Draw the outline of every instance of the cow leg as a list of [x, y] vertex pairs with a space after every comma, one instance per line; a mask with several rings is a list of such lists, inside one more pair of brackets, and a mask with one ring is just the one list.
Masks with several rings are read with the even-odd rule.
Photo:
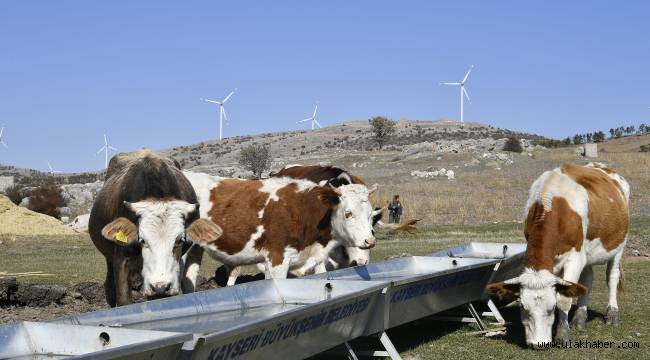
[[[572, 297], [567, 297], [558, 293], [557, 296], [557, 302], [558, 314], [555, 337], [554, 339], [557, 344], [565, 344], [570, 340], [569, 329], [568, 316], [572, 303]], [[577, 282], [579, 278], [584, 266], [582, 261], [578, 260], [578, 261], [567, 262], [564, 267], [562, 279], [573, 282]]]
[[[314, 272], [317, 274], [323, 273], [327, 271], [326, 265], [326, 261], [319, 263], [314, 269]], [[330, 259], [326, 260], [329, 261], [329, 260]]]
[[592, 287], [593, 277], [593, 270], [592, 266], [586, 266], [583, 270], [580, 277], [579, 283], [586, 287], [588, 291], [585, 295], [579, 297], [578, 302], [578, 307], [573, 316], [571, 323], [571, 328], [584, 329], [588, 314], [587, 309], [590, 292]]
[[196, 291], [196, 282], [199, 272], [204, 250], [200, 245], [193, 244], [184, 256], [183, 255], [184, 261], [184, 273], [182, 278], [181, 287], [183, 293], [191, 293]]
[[132, 303], [131, 290], [129, 274], [128, 258], [120, 254], [116, 258], [113, 265], [114, 277], [114, 281], [116, 289], [116, 305], [119, 306], [130, 304]]
[[107, 268], [105, 282], [104, 284], [106, 301], [110, 307], [116, 307], [116, 289], [114, 277], [113, 263], [106, 258], [106, 264]]
[[613, 325], [618, 326], [619, 322], [619, 313], [617, 299], [617, 295], [621, 274], [621, 264], [623, 251], [620, 251], [614, 258], [607, 263], [606, 273], [608, 290], [608, 305], [605, 317], [605, 321], [607, 325]]
[[236, 284], [237, 279], [241, 273], [241, 267], [239, 266], [232, 267], [227, 265], [225, 265], [228, 278], [227, 282], [227, 286], [232, 286]]
[[290, 265], [290, 259], [288, 256], [284, 256], [283, 262], [275, 266], [272, 265], [271, 261], [267, 260], [266, 265], [266, 278], [279, 279], [286, 279], [287, 277]]

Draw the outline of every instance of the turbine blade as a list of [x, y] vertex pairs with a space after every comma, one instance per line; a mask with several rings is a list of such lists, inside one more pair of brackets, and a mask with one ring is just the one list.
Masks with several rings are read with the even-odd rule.
[[4, 146], [5, 148], [9, 148], [8, 147], [4, 141], [0, 140], [0, 144]]
[[466, 90], [464, 86], [463, 85], [462, 89], [465, 96], [471, 105], [471, 100], [469, 96], [467, 91]]
[[236, 89], [232, 91], [231, 92], [231, 93], [221, 102], [225, 104], [230, 98], [234, 93]]
[[97, 154], [98, 154], [105, 150], [106, 146], [104, 146], [100, 148], [97, 152]]
[[447, 82], [443, 82], [439, 84], [442, 85], [453, 85], [457, 86], [462, 84], [460, 83], [453, 83]]
[[118, 151], [118, 149], [112, 146], [108, 145], [108, 149], [116, 151]]
[[109, 143], [108, 142], [106, 134], [104, 134], [105, 146]]
[[315, 107], [312, 117], [313, 118], [315, 119], [318, 107], [318, 101], [315, 106]]
[[462, 83], [466, 83], [465, 82], [470, 74], [474, 66], [475, 65], [471, 65], [467, 72], [462, 81]]
[[322, 126], [316, 119], [312, 120], [316, 123], [314, 124], [317, 124], [319, 128], [322, 128]]
[[312, 120], [314, 118], [309, 117], [311, 118], [309, 118], [302, 120], [298, 121], [298, 123], [300, 123]]
[[0, 137], [1, 139], [4, 129], [4, 127], [0, 128]]

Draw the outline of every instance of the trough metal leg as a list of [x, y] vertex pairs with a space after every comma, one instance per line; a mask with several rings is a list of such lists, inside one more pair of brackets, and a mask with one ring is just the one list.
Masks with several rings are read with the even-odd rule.
[[505, 325], [506, 323], [498, 308], [490, 298], [487, 302], [487, 305], [490, 310], [489, 312], [483, 312], [482, 316], [490, 316], [494, 317], [497, 321], [499, 325]]
[[344, 345], [346, 349], [347, 357], [350, 360], [358, 360], [358, 358], [348, 342], [345, 342]]
[[[386, 332], [382, 332], [372, 336], [373, 338], [377, 336], [385, 350], [354, 351], [348, 342], [344, 342], [345, 352], [344, 352], [348, 359], [353, 360], [358, 360], [358, 356], [363, 357], [388, 357], [393, 360], [402, 360], [402, 359], [397, 350], [388, 336]], [[336, 353], [341, 354], [341, 351], [331, 351], [332, 353]]]
[[380, 340], [382, 344], [388, 353], [388, 354], [392, 360], [400, 360], [402, 359], [398, 352], [391, 341], [386, 333], [387, 332], [382, 332], [380, 336]]
[[438, 315], [430, 316], [429, 319], [434, 320], [455, 322], [470, 323], [475, 323], [479, 328], [479, 330], [484, 331], [486, 328], [479, 314], [474, 307], [472, 303], [467, 303], [467, 309], [471, 316], [472, 317], [462, 316], [458, 316], [442, 315]]
[[481, 331], [485, 331], [486, 328], [482, 321], [481, 317], [480, 316], [474, 307], [472, 303], [468, 303], [468, 309], [475, 321]]

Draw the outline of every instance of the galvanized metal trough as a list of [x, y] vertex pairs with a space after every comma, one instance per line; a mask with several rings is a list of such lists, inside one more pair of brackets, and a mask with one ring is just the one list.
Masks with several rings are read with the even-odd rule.
[[523, 271], [523, 259], [526, 249], [526, 244], [518, 243], [499, 243], [477, 242], [471, 242], [471, 243], [443, 250], [433, 253], [427, 256], [444, 257], [466, 258], [487, 259], [499, 260], [499, 265], [495, 268], [495, 272], [491, 280], [493, 282], [497, 282], [516, 277]]
[[[25, 359], [80, 357], [84, 358], [139, 358], [222, 359], [230, 358], [245, 359], [276, 358], [285, 360], [309, 357], [358, 337], [379, 334], [387, 351], [382, 353], [398, 360], [399, 356], [385, 333], [387, 329], [465, 304], [482, 299], [486, 284], [497, 275], [507, 278], [521, 262], [523, 244], [500, 244], [472, 243], [426, 256], [406, 257], [295, 279], [264, 280], [234, 286], [60, 318], [47, 323], [19, 323], [0, 326], [0, 359], [10, 358]], [[53, 340], [42, 344], [43, 339]], [[348, 346], [349, 353], [354, 354], [353, 350]], [[105, 343], [106, 335], [111, 341]]]
[[235, 286], [120, 307], [113, 309], [82, 314], [56, 320], [60, 323], [91, 325], [107, 325], [133, 329], [158, 330], [190, 333], [194, 334], [193, 340], [186, 343], [181, 352], [181, 358], [206, 359], [236, 358], [243, 359], [277, 358], [286, 359], [301, 359], [318, 353], [364, 334], [373, 315], [381, 292], [386, 286], [385, 282], [370, 282], [364, 283], [345, 281], [288, 279], [251, 282]]
[[365, 335], [373, 334], [418, 319], [480, 299], [498, 261], [491, 259], [428, 257], [415, 256], [399, 258], [381, 262], [314, 275], [307, 277], [314, 279], [369, 281], [386, 281], [390, 283], [387, 292], [381, 299], [381, 303]]
[[153, 359], [162, 360], [176, 358], [184, 342], [192, 339], [192, 335], [188, 334], [154, 331], [148, 331], [92, 326], [76, 326], [60, 324], [29, 322], [21, 322], [0, 326], [0, 359], [61, 359], [65, 358], [86, 359]]
[[[516, 277], [522, 273], [524, 264], [523, 261], [526, 249], [526, 244], [518, 243], [501, 243], [474, 242], [463, 245], [439, 251], [427, 256], [441, 257], [460, 258], [493, 259], [499, 261], [489, 282], [499, 282]], [[499, 324], [504, 325], [506, 322], [495, 303], [491, 300], [487, 294], [483, 294], [482, 300], [484, 300], [490, 311], [481, 313], [481, 315], [494, 317]], [[449, 317], [439, 316], [435, 319], [442, 320], [453, 320], [465, 322], [476, 322], [481, 329], [484, 330], [484, 326], [479, 317], [472, 313], [473, 317]]]

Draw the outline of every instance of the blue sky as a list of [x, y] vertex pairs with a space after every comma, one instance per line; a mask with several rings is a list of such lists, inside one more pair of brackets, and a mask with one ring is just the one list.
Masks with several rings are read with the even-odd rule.
[[556, 137], [627, 124], [650, 123], [649, 65], [650, 61], [650, 1], [464, 1], [460, 2], [416, 1], [202, 1], [178, 2], [166, 1], [111, 2], [63, 1], [4, 1], [0, 6], [0, 123], [6, 126], [4, 138], [10, 149], [0, 148], [0, 163], [46, 170], [48, 161], [62, 171], [96, 170], [103, 167], [103, 156], [96, 156], [105, 129], [113, 145], [124, 151], [141, 147], [162, 148], [214, 139], [218, 136], [218, 109], [200, 101], [200, 97], [223, 98], [233, 87], [239, 89], [226, 108], [231, 121], [224, 131], [227, 136], [301, 128], [295, 122], [308, 116], [316, 100], [320, 101], [319, 119], [322, 125], [366, 118], [374, 115], [425, 120], [459, 117], [458, 93], [454, 88], [438, 86], [438, 81], [459, 81], [470, 64], [476, 65], [467, 85], [473, 104], [466, 107], [465, 120]]

